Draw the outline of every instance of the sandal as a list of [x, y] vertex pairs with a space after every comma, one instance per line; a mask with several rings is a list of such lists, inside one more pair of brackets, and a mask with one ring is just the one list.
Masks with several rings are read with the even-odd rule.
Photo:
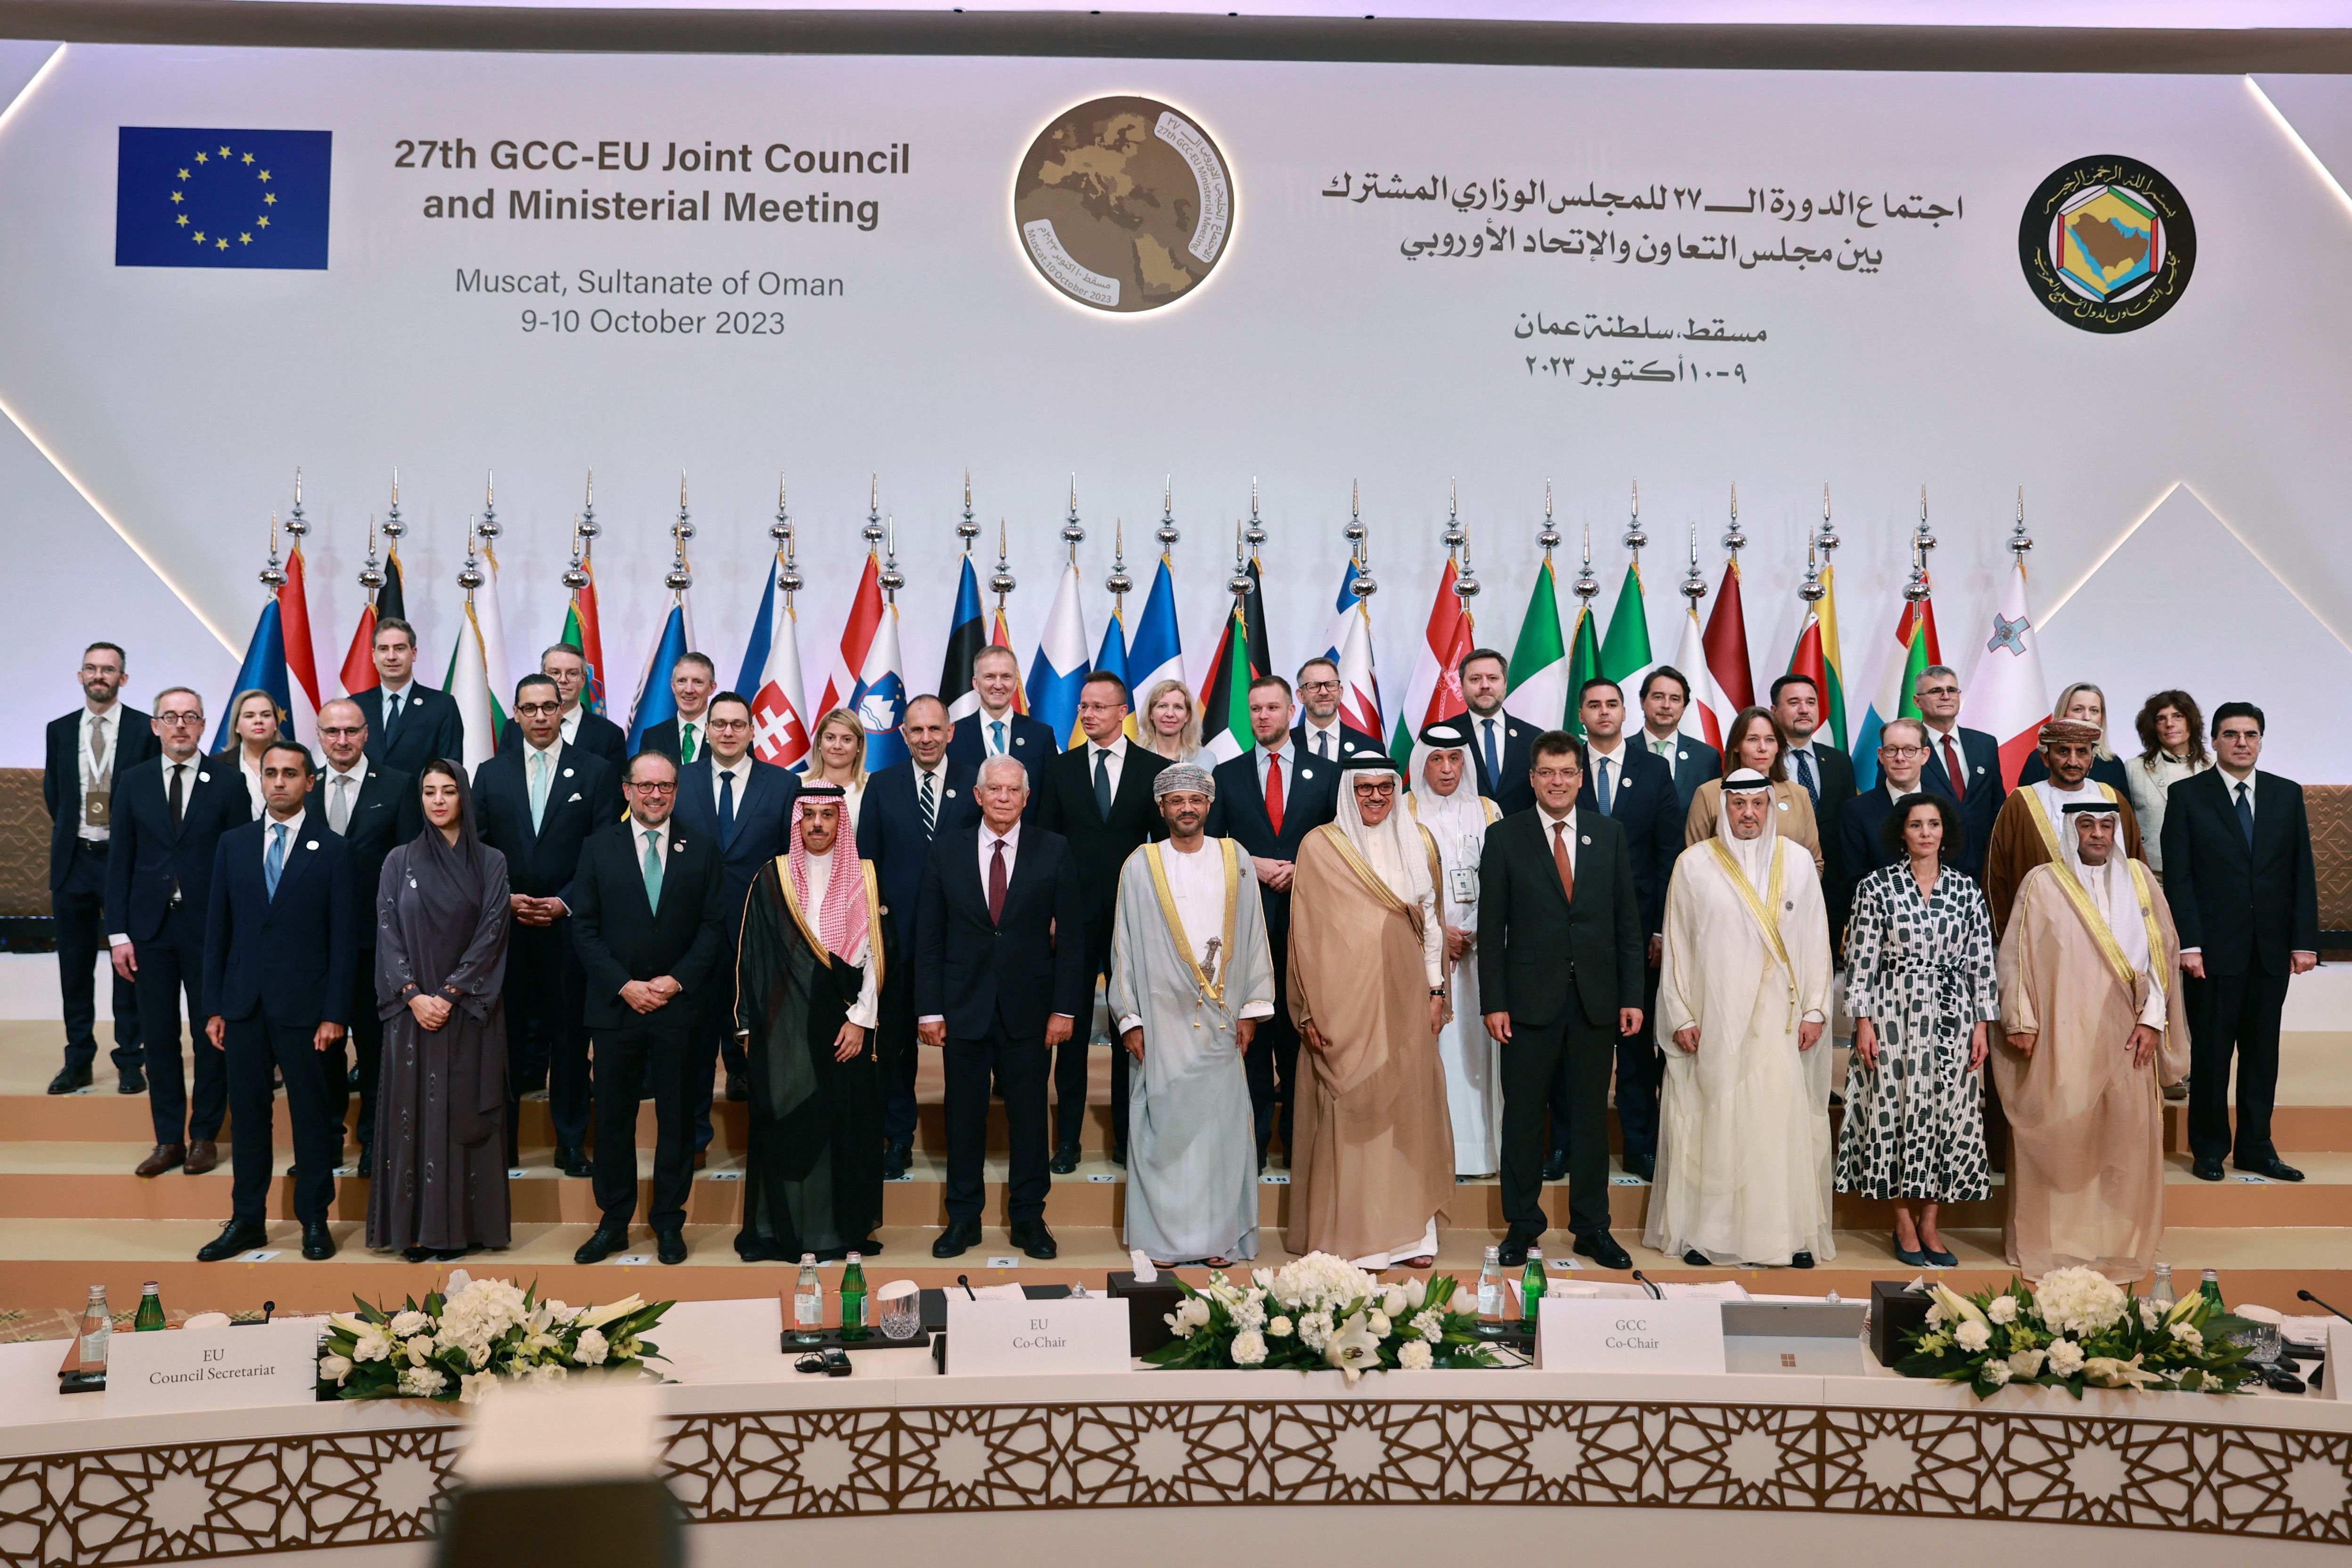
[[1430, 1254], [1405, 1258], [1400, 1261], [1392, 1261], [1392, 1266], [1411, 1269], [1424, 1269], [1433, 1267], [1435, 1261], [1435, 1255]]

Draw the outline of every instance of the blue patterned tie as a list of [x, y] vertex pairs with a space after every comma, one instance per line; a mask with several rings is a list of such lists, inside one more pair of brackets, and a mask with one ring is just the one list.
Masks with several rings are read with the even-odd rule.
[[272, 825], [272, 838], [265, 858], [265, 882], [268, 896], [273, 900], [279, 884], [285, 862], [288, 828], [283, 822]]
[[1812, 804], [1819, 806], [1820, 793], [1812, 763], [1811, 748], [1797, 749], [1794, 753], [1798, 764], [1799, 781], [1807, 791]]

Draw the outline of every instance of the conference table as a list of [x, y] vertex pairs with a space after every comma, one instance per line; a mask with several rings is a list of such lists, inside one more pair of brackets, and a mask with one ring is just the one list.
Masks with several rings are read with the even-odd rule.
[[[862, 1350], [846, 1378], [801, 1374], [781, 1349], [778, 1300], [680, 1302], [654, 1335], [668, 1359], [656, 1439], [696, 1564], [773, 1563], [784, 1551], [965, 1563], [1102, 1557], [1131, 1565], [1290, 1552], [1364, 1559], [1378, 1553], [1717, 1553], [1739, 1563], [1811, 1563], [1874, 1551], [1918, 1562], [2078, 1563], [2087, 1552], [2211, 1552], [2231, 1564], [2339, 1563], [2352, 1540], [2352, 1402], [2263, 1393], [2231, 1396], [2012, 1389], [1981, 1404], [1966, 1390], [1868, 1370], [1853, 1376], [1437, 1371], [1377, 1373], [1349, 1387], [1338, 1373], [1163, 1371], [1020, 1377], [940, 1376], [923, 1349]], [[58, 1341], [0, 1346], [0, 1563], [8, 1568], [191, 1562], [258, 1554], [341, 1568], [428, 1563], [434, 1518], [469, 1431], [467, 1409], [410, 1400], [326, 1403], [142, 1416], [107, 1415], [104, 1395], [58, 1393]]]

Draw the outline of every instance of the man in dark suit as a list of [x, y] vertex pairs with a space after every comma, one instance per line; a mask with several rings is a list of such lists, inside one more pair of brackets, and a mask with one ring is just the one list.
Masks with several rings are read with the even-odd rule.
[[[383, 865], [391, 849], [416, 838], [424, 827], [418, 781], [407, 774], [371, 764], [363, 751], [369, 730], [363, 708], [345, 698], [325, 703], [318, 716], [319, 742], [328, 760], [316, 786], [320, 798], [313, 809], [349, 847], [357, 956], [352, 967], [352, 991], [345, 1039], [352, 1047], [361, 1108], [356, 1126], [361, 1172], [371, 1170], [382, 1036], [375, 988], [376, 904]], [[352, 1076], [343, 1069], [343, 1047], [340, 1044], [329, 1050], [327, 1088], [330, 1109], [338, 1134], [349, 1100]]]
[[[1075, 859], [1086, 901], [1085, 952], [1088, 990], [1108, 971], [1114, 931], [1118, 879], [1128, 858], [1144, 841], [1166, 836], [1152, 783], [1170, 760], [1129, 742], [1123, 731], [1131, 698], [1123, 679], [1099, 670], [1089, 676], [1081, 691], [1077, 716], [1087, 743], [1055, 756], [1042, 771], [1041, 799], [1033, 816], [1038, 826], [1064, 837]], [[1057, 1049], [1055, 1064], [1055, 1144], [1052, 1171], [1069, 1173], [1078, 1166], [1087, 1090], [1090, 1009], [1070, 1038]], [[1129, 1095], [1125, 1063], [1115, 1055], [1111, 1073], [1112, 1161], [1125, 1165]]]
[[1688, 679], [1672, 665], [1659, 665], [1644, 678], [1639, 695], [1645, 723], [1638, 740], [1641, 746], [1670, 765], [1683, 810], [1685, 814], [1699, 784], [1720, 775], [1720, 754], [1717, 747], [1679, 730], [1691, 698]]
[[1583, 773], [1575, 740], [1560, 731], [1538, 736], [1531, 746], [1533, 808], [1499, 820], [1486, 833], [1480, 869], [1479, 984], [1486, 1027], [1500, 1045], [1500, 1079], [1504, 1098], [1500, 1183], [1508, 1230], [1500, 1252], [1505, 1267], [1519, 1267], [1546, 1227], [1540, 1183], [1546, 1111], [1562, 1070], [1570, 1076], [1570, 1223], [1575, 1250], [1610, 1269], [1630, 1269], [1633, 1260], [1610, 1235], [1606, 1110], [1611, 1068], [1619, 1041], [1642, 1031], [1645, 935], [1626, 831], [1612, 818], [1578, 808]]
[[367, 752], [372, 763], [419, 778], [425, 763], [436, 759], [461, 760], [464, 743], [462, 718], [454, 700], [446, 693], [415, 680], [414, 668], [417, 651], [414, 629], [404, 619], [387, 617], [378, 622], [373, 635], [373, 656], [380, 684], [351, 694], [367, 718], [371, 731]]
[[[923, 875], [937, 837], [980, 823], [975, 766], [949, 758], [950, 722], [947, 708], [936, 696], [924, 694], [908, 703], [900, 727], [910, 758], [869, 774], [857, 816], [856, 842], [859, 857], [874, 867], [884, 904], [880, 913], [898, 922], [899, 952], [914, 953], [917, 910]], [[917, 1029], [911, 964], [903, 963], [887, 967], [878, 1004], [877, 1052], [884, 1087], [885, 1179], [895, 1179], [908, 1173], [918, 1114], [915, 1094]]]
[[663, 752], [646, 752], [632, 761], [625, 784], [631, 816], [598, 828], [581, 852], [578, 873], [564, 897], [586, 981], [586, 1016], [606, 1090], [597, 1100], [594, 1191], [602, 1216], [598, 1228], [575, 1254], [575, 1262], [590, 1265], [625, 1248], [637, 1198], [635, 1086], [651, 1070], [658, 1132], [648, 1216], [662, 1264], [683, 1264], [688, 1255], [682, 1230], [692, 1181], [690, 1078], [699, 1056], [695, 1038], [705, 993], [726, 942], [725, 871], [716, 839], [674, 822], [677, 765]]
[[1791, 671], [1776, 679], [1770, 687], [1771, 712], [1784, 742], [1783, 763], [1789, 781], [1806, 790], [1814, 811], [1819, 842], [1823, 853], [1822, 891], [1830, 920], [1832, 952], [1841, 946], [1847, 911], [1840, 893], [1851, 884], [1851, 877], [1842, 865], [1841, 814], [1857, 794], [1852, 760], [1834, 745], [1821, 743], [1824, 715], [1821, 689], [1809, 675]]
[[957, 721], [948, 752], [949, 760], [974, 768], [988, 755], [1010, 755], [1022, 762], [1030, 777], [1033, 814], [1041, 795], [1039, 782], [1045, 765], [1062, 750], [1060, 737], [1041, 721], [1014, 710], [1021, 688], [1019, 663], [1010, 649], [992, 645], [980, 650], [973, 659], [972, 683], [981, 709]]
[[1265, 675], [1252, 681], [1246, 696], [1255, 747], [1214, 768], [1216, 794], [1205, 830], [1211, 837], [1234, 838], [1254, 859], [1276, 973], [1276, 1005], [1273, 1016], [1261, 1022], [1244, 1053], [1260, 1167], [1265, 1163], [1274, 1136], [1279, 1131], [1286, 1163], [1295, 1163], [1291, 1137], [1299, 1039], [1287, 1010], [1287, 962], [1291, 879], [1299, 847], [1311, 831], [1335, 819], [1341, 768], [1298, 755], [1288, 723], [1293, 700], [1289, 684], [1277, 675]]
[[1342, 685], [1339, 668], [1331, 659], [1320, 656], [1307, 660], [1297, 670], [1297, 698], [1302, 717], [1290, 732], [1297, 756], [1339, 765], [1350, 756], [1365, 752], [1386, 755], [1386, 747], [1377, 739], [1347, 723], [1341, 719]]
[[[1578, 809], [1612, 819], [1623, 829], [1646, 944], [1642, 1007], [1653, 1010], [1662, 955], [1664, 903], [1675, 861], [1683, 850], [1684, 812], [1666, 763], [1625, 739], [1627, 714], [1620, 685], [1602, 677], [1587, 680], [1579, 695], [1579, 715], [1587, 737]], [[1615, 1102], [1622, 1133], [1622, 1162], [1627, 1173], [1649, 1180], [1654, 1175], [1663, 1059], [1647, 1032], [1617, 1039]], [[1543, 1172], [1545, 1181], [1560, 1181], [1570, 1168], [1571, 1122], [1581, 1094], [1571, 1064], [1565, 1060], [1554, 1090], [1549, 1158]]]
[[1959, 803], [1967, 826], [1966, 858], [1946, 862], [1979, 879], [1983, 858], [2007, 793], [2004, 786], [1998, 742], [1989, 733], [1958, 725], [1962, 692], [1956, 672], [1939, 664], [1924, 669], [1915, 684], [1915, 699], [1927, 729], [1929, 757], [1922, 774], [1923, 787]]
[[[117, 775], [158, 753], [151, 716], [119, 701], [125, 677], [125, 656], [118, 645], [99, 641], [85, 648], [78, 677], [86, 697], [82, 707], [47, 725], [43, 786], [44, 804], [52, 820], [48, 874], [66, 1037], [63, 1064], [47, 1090], [62, 1095], [90, 1085], [96, 1051], [94, 969], [106, 942], [105, 899], [113, 795]], [[113, 1063], [121, 1094], [142, 1093], [144, 1084], [135, 987], [126, 977], [112, 976]]]
[[201, 1018], [205, 924], [216, 845], [223, 832], [251, 818], [251, 802], [240, 769], [198, 755], [205, 727], [202, 698], [186, 688], [168, 688], [159, 694], [153, 730], [162, 743], [160, 755], [118, 774], [112, 805], [105, 919], [115, 973], [134, 981], [155, 1146], [135, 1173], [149, 1177], [181, 1165], [200, 1175], [218, 1165], [216, 1138], [226, 1111], [226, 1079], [220, 1053], [196, 1047], [192, 1106], [182, 1058], [181, 1005], [184, 994], [189, 1021]]
[[711, 698], [704, 712], [709, 746], [679, 771], [675, 818], [682, 831], [690, 831], [718, 845], [724, 871], [725, 942], [709, 982], [690, 1085], [694, 1164], [704, 1165], [713, 1131], [710, 1115], [717, 1066], [725, 1058], [730, 1100], [748, 1100], [743, 1048], [734, 1031], [736, 956], [749, 890], [761, 867], [786, 852], [799, 778], [788, 770], [752, 757], [753, 726], [750, 700], [730, 690]]
[[1532, 743], [1545, 726], [1514, 718], [1504, 710], [1507, 680], [1507, 660], [1502, 653], [1489, 648], [1478, 648], [1465, 657], [1456, 672], [1468, 711], [1461, 721], [1470, 731], [1479, 794], [1493, 799], [1506, 815], [1528, 809], [1535, 799], [1528, 781]]
[[[1845, 804], [1839, 814], [1839, 852], [1832, 862], [1840, 868], [1840, 882], [1824, 889], [1832, 916], [1834, 935], [1841, 935], [1859, 881], [1874, 870], [1907, 859], [1900, 851], [1890, 853], [1881, 840], [1882, 825], [1898, 799], [1912, 793], [1942, 793], [1927, 791], [1922, 775], [1928, 754], [1926, 726], [1916, 719], [1887, 720], [1879, 735], [1877, 783]], [[1951, 846], [1943, 863], [1958, 867], [1969, 851], [1965, 844]]]
[[700, 756], [707, 744], [707, 708], [717, 689], [714, 663], [704, 654], [691, 651], [682, 654], [673, 667], [669, 683], [677, 711], [673, 716], [646, 729], [639, 749], [660, 752], [682, 764]]
[[1045, 1088], [1050, 1053], [1067, 1040], [1089, 1008], [1091, 986], [1086, 968], [1086, 904], [1077, 865], [1062, 836], [1025, 823], [1028, 774], [1016, 757], [988, 758], [979, 768], [980, 826], [940, 834], [924, 872], [918, 907], [915, 987], [920, 1038], [943, 1052], [948, 1150], [947, 1226], [931, 1248], [935, 1258], [957, 1257], [980, 1241], [991, 1078], [1004, 1103], [1009, 1139], [1009, 1241], [1032, 1258], [1053, 1259], [1058, 1249], [1043, 1216], [1049, 1185]]
[[[2217, 767], [2176, 782], [2168, 792], [2162, 831], [2165, 894], [2179, 931], [2191, 1045], [2189, 1132], [2194, 1174], [2206, 1181], [2221, 1181], [2223, 1155], [2231, 1152], [2239, 1170], [2285, 1181], [2301, 1181], [2304, 1173], [2280, 1160], [2272, 1135], [2282, 1016], [2289, 979], [2316, 966], [2319, 938], [2315, 864], [2303, 789], [2297, 783], [2256, 769], [2264, 734], [2264, 715], [2251, 702], [2225, 702], [2212, 717]], [[2229, 1092], [2232, 1052], [2236, 1058], [2236, 1131], [2232, 1140]]]
[[315, 781], [310, 752], [293, 742], [271, 742], [259, 759], [265, 802], [263, 817], [221, 835], [209, 893], [205, 965], [205, 1048], [225, 1057], [234, 1118], [232, 1215], [216, 1238], [198, 1250], [199, 1261], [220, 1261], [267, 1244], [266, 1216], [273, 1173], [273, 1075], [283, 1079], [295, 1155], [292, 1202], [302, 1230], [301, 1256], [316, 1261], [331, 1258], [337, 1250], [328, 1223], [343, 1129], [332, 1111], [341, 1090], [329, 1091], [329, 1071], [341, 1078], [341, 1043], [352, 1002], [358, 910], [347, 845], [308, 802]]
[[[506, 857], [515, 924], [509, 946], [506, 986], [509, 1078], [507, 1135], [509, 1164], [520, 1155], [516, 1111], [520, 1095], [544, 1084], [556, 1141], [553, 1163], [568, 1176], [591, 1174], [585, 1153], [593, 1087], [583, 1012], [583, 977], [562, 894], [575, 875], [587, 837], [621, 816], [617, 776], [598, 759], [561, 741], [561, 691], [548, 676], [526, 676], [517, 685], [514, 710], [526, 736], [521, 750], [491, 757], [476, 770], [474, 794], [481, 839]], [[635, 1110], [639, 1080], [607, 1078], [605, 1091]]]
[[[581, 650], [570, 643], [558, 643], [543, 650], [539, 669], [556, 682], [564, 705], [561, 731], [564, 742], [598, 757], [618, 773], [627, 761], [626, 735], [620, 726], [603, 715], [589, 710], [583, 700], [587, 683], [587, 665]], [[510, 718], [502, 734], [500, 751], [515, 752], [524, 744], [520, 721]]]

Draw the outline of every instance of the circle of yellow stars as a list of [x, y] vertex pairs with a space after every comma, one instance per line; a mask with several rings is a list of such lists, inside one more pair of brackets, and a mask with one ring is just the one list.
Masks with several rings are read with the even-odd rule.
[[[257, 162], [253, 153], [235, 153], [229, 144], [220, 144], [215, 152], [197, 151], [192, 162], [196, 166], [205, 166], [215, 161], [234, 171], [240, 167], [253, 168], [257, 184], [267, 185], [273, 176], [267, 167], [255, 167]], [[211, 245], [223, 252], [229, 250], [231, 240], [225, 235], [208, 235], [205, 229], [192, 228], [190, 216], [184, 210], [175, 216], [176, 226], [192, 230], [192, 241], [198, 246]], [[271, 220], [267, 209], [255, 218], [252, 229], [240, 231], [235, 237], [239, 245], [250, 245], [254, 239], [254, 230], [268, 228]], [[260, 201], [265, 209], [278, 204], [275, 192], [263, 191]], [[176, 206], [184, 204], [184, 191], [176, 189], [170, 192], [169, 200]], [[177, 178], [184, 182], [193, 178], [192, 167], [177, 168]]]

